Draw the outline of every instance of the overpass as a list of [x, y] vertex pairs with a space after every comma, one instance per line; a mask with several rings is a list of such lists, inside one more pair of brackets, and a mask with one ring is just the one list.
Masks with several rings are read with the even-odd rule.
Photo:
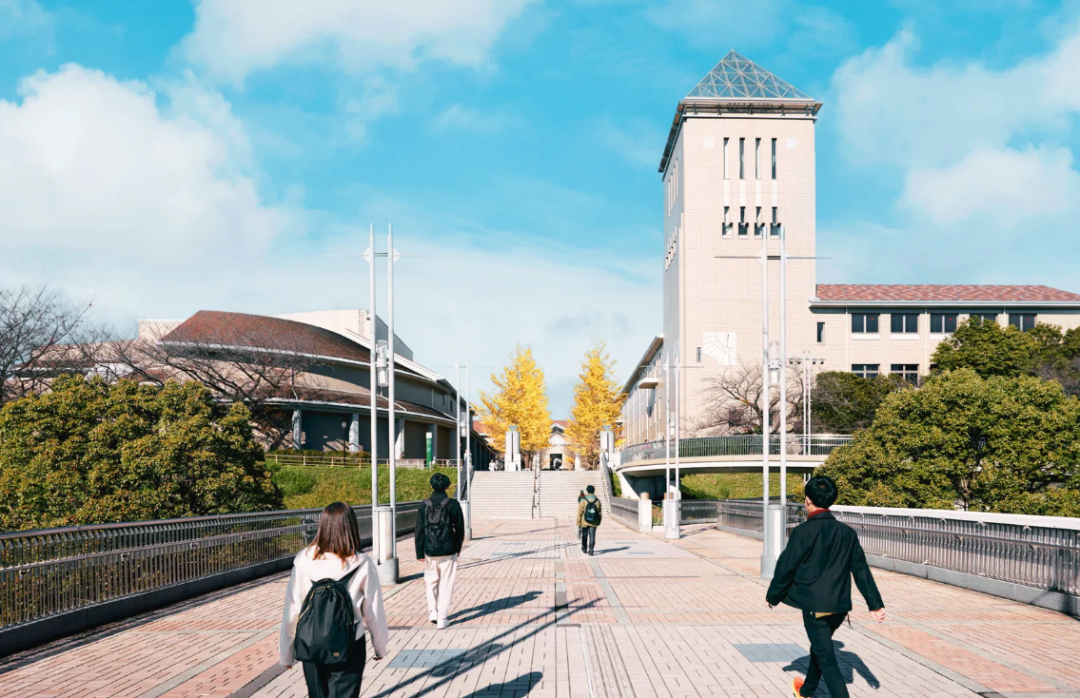
[[[762, 472], [762, 435], [732, 435], [680, 439], [678, 446], [680, 473], [725, 473]], [[614, 470], [619, 476], [623, 491], [637, 494], [648, 492], [655, 498], [662, 496], [664, 471], [675, 466], [676, 442], [657, 441], [630, 446], [620, 451]], [[851, 435], [819, 434], [806, 436], [791, 434], [784, 439], [788, 471], [795, 473], [809, 473], [822, 464], [834, 449], [851, 442]], [[770, 435], [770, 450], [773, 471], [778, 473], [781, 444], [781, 436]]]

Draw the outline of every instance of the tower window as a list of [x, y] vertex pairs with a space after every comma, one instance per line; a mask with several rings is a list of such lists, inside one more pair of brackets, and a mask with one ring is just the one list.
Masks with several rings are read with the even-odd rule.
[[731, 233], [731, 229], [732, 225], [729, 218], [730, 214], [730, 206], [724, 206], [724, 214], [722, 226], [722, 237], [730, 237]]
[[738, 230], [738, 236], [746, 236], [748, 233], [748, 228], [749, 226], [746, 220], [746, 207], [742, 206], [740, 209], [740, 220]]
[[852, 332], [858, 334], [874, 334], [878, 333], [878, 327], [879, 313], [852, 313], [851, 317], [852, 321]]
[[930, 317], [930, 332], [938, 334], [951, 333], [955, 332], [957, 325], [957, 315], [953, 313], [932, 313]]
[[824, 338], [825, 322], [819, 321], [817, 324], [817, 343], [821, 344], [824, 342]]
[[701, 347], [697, 347], [696, 350], [696, 357], [697, 363], [701, 363]]
[[745, 169], [744, 165], [745, 155], [745, 138], [739, 138], [739, 179], [745, 179]]
[[910, 334], [918, 332], [918, 313], [891, 313], [891, 332], [897, 334]]
[[761, 139], [756, 137], [755, 142], [755, 179], [761, 179], [761, 165], [760, 161]]
[[754, 233], [756, 237], [760, 237], [764, 231], [764, 225], [762, 221], [762, 207], [758, 206], [760, 207], [756, 207], [756, 211], [755, 226]]
[[770, 234], [773, 236], [780, 236], [780, 225], [778, 217], [778, 207], [772, 207], [772, 218], [770, 226]]
[[771, 179], [776, 180], [777, 178], [777, 139], [772, 137], [771, 142]]
[[723, 148], [722, 152], [723, 166], [723, 176], [725, 180], [729, 179], [728, 150], [729, 138], [725, 137], [723, 140]]

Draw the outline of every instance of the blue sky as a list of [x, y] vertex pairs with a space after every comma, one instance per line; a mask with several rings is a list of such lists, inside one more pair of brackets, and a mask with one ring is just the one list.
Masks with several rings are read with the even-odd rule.
[[676, 103], [732, 47], [825, 103], [817, 130], [819, 250], [833, 259], [819, 265], [820, 282], [1044, 283], [1079, 292], [1077, 217], [1080, 207], [1076, 120], [1080, 104], [1080, 3], [992, 0], [802, 3], [791, 0], [400, 0], [396, 2], [260, 0], [0, 0], [0, 284], [45, 283], [95, 303], [97, 315], [128, 329], [138, 317], [182, 317], [201, 308], [275, 313], [366, 304], [366, 271], [353, 259], [328, 255], [362, 250], [369, 222], [393, 222], [403, 259], [397, 268], [399, 332], [423, 362], [444, 372], [468, 351], [478, 367], [477, 387], [518, 343], [532, 346], [547, 373], [554, 416], [566, 415], [579, 359], [592, 340], [604, 339], [625, 373], [660, 327], [661, 187], [656, 169]]

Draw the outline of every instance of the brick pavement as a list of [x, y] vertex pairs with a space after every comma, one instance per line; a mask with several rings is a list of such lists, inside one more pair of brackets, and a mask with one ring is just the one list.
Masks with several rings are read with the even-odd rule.
[[[685, 537], [673, 544], [608, 523], [600, 529], [595, 558], [581, 555], [573, 529], [562, 521], [479, 522], [459, 564], [457, 595], [449, 629], [439, 630], [427, 623], [420, 564], [410, 556], [411, 545], [400, 544], [402, 583], [386, 593], [392, 644], [386, 661], [369, 662], [362, 695], [371, 697], [496, 698], [676, 698], [684, 696], [787, 696], [791, 673], [806, 671], [806, 643], [797, 611], [765, 608], [764, 582], [756, 577], [760, 543], [702, 526], [687, 527]], [[276, 636], [286, 576], [278, 575], [108, 626], [0, 661], [0, 697], [47, 696], [89, 698], [286, 698], [307, 696], [300, 668], [276, 669]], [[852, 621], [837, 633], [839, 656], [853, 696], [1000, 696], [1032, 698], [1080, 698], [1080, 621], [1057, 613], [879, 570], [876, 574], [891, 617], [885, 625], [874, 624], [859, 600]], [[782, 644], [783, 661], [751, 661], [739, 645]]]

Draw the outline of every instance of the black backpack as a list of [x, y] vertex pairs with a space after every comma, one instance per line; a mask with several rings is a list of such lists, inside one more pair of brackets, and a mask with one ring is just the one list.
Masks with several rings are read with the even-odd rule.
[[426, 556], [443, 556], [455, 554], [454, 543], [451, 533], [449, 505], [451, 500], [448, 496], [439, 505], [434, 504], [430, 498], [424, 501], [426, 516], [424, 524], [425, 529], [424, 544], [424, 551]]
[[348, 660], [355, 639], [356, 625], [353, 600], [348, 590], [348, 585], [358, 568], [338, 580], [326, 579], [315, 582], [304, 600], [297, 625], [294, 643], [294, 656], [298, 661], [324, 665], [340, 664]]
[[598, 525], [601, 520], [601, 514], [599, 502], [597, 499], [587, 499], [583, 515], [583, 521], [588, 524]]

